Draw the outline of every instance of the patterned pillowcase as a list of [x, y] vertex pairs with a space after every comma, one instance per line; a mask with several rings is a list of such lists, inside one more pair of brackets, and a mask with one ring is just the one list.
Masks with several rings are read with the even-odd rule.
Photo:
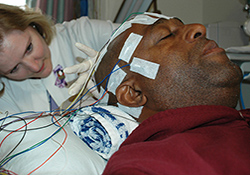
[[105, 159], [109, 159], [112, 154], [117, 151], [122, 142], [126, 139], [131, 132], [138, 126], [138, 123], [130, 116], [126, 113], [122, 111], [118, 108], [113, 106], [92, 106], [80, 109], [71, 119], [69, 123], [74, 133], [92, 149]]

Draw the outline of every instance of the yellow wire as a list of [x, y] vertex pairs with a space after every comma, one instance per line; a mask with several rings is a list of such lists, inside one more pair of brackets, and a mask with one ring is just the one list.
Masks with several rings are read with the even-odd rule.
[[73, 105], [85, 89], [87, 85], [90, 80], [90, 79], [94, 73], [94, 69], [96, 66], [97, 61], [99, 58], [99, 53], [98, 51], [97, 60], [96, 58], [95, 62], [92, 67], [90, 73], [87, 78], [87, 79], [84, 84], [80, 91], [74, 99], [70, 104], [63, 112], [64, 112], [69, 109], [69, 107]]

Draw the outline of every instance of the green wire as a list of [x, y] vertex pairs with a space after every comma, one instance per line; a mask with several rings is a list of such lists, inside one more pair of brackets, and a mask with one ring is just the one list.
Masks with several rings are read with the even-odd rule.
[[[60, 131], [61, 131], [61, 130], [68, 122], [75, 113], [79, 111], [77, 110], [72, 114], [71, 115], [68, 119], [62, 126], [63, 127], [61, 127], [54, 133], [50, 136], [43, 140], [28, 148], [20, 152], [8, 157], [1, 161], [0, 165], [1, 167], [4, 163], [6, 161], [13, 158], [14, 157], [26, 152], [27, 152], [35, 148], [36, 147], [41, 145], [47, 141], [55, 135]], [[66, 115], [65, 117], [67, 117]]]

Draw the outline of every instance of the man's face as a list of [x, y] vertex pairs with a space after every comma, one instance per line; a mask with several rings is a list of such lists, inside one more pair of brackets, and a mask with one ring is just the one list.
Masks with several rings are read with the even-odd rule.
[[210, 102], [213, 104], [221, 104], [223, 100], [217, 98], [219, 93], [226, 100], [232, 100], [234, 104], [231, 105], [236, 105], [239, 91], [239, 84], [242, 78], [242, 73], [238, 66], [231, 62], [226, 55], [224, 49], [218, 47], [216, 43], [213, 41], [206, 39], [206, 29], [203, 25], [195, 24], [184, 25], [178, 18], [173, 18], [169, 20], [165, 19], [160, 19], [152, 25], [133, 24], [133, 27], [122, 34], [128, 36], [128, 34], [132, 32], [143, 36], [144, 37], [132, 56], [159, 64], [160, 66], [157, 76], [154, 80], [143, 78], [144, 90], [149, 100], [148, 105], [154, 106], [159, 111], [170, 108], [189, 106], [191, 102], [193, 105], [205, 103], [206, 99], [211, 97]]

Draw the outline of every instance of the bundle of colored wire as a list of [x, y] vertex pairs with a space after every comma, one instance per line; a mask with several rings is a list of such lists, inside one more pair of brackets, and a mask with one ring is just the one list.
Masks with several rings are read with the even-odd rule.
[[[66, 124], [67, 124], [70, 119], [70, 116], [65, 123], [61, 126], [60, 124], [60, 126], [53, 134], [41, 141], [26, 149], [22, 151], [11, 156], [7, 157], [1, 161], [0, 166], [0, 168], [4, 166], [6, 164], [12, 159], [15, 158], [15, 157], [27, 152], [32, 150], [44, 144], [45, 143], [60, 131], [61, 131]], [[74, 112], [76, 112], [75, 110]]]
[[65, 137], [63, 141], [60, 145], [58, 149], [52, 154], [48, 157], [50, 158], [48, 158], [40, 165], [29, 173], [27, 174], [30, 174], [34, 172], [40, 168], [52, 158], [62, 147], [65, 143], [67, 139], [68, 135], [66, 131], [61, 124], [57, 121], [55, 117], [53, 115], [53, 117], [56, 121], [57, 123], [64, 132], [65, 133]]
[[[65, 110], [71, 109], [72, 107], [80, 101], [81, 101], [83, 97], [84, 97], [94, 88], [100, 84], [108, 77], [113, 73], [117, 70], [113, 71], [114, 67], [112, 70], [110, 74], [109, 74], [98, 84], [89, 89], [80, 99], [79, 98], [82, 93], [86, 88], [88, 83], [89, 82], [91, 77], [93, 76], [95, 67], [97, 66], [98, 59], [100, 59], [98, 54], [96, 61], [93, 66], [90, 71], [90, 73], [86, 79], [86, 80], [83, 86], [78, 94], [74, 99], [72, 102]], [[116, 30], [114, 30], [111, 36], [113, 36], [116, 31], [122, 26], [122, 24], [135, 15], [144, 13], [142, 12], [134, 12], [136, 13], [131, 13], [123, 22]], [[130, 66], [128, 65], [130, 64], [126, 65], [120, 68], [122, 68], [126, 66]], [[117, 65], [120, 60], [117, 60], [119, 61], [115, 64]], [[106, 47], [105, 46], [105, 44], [102, 49], [101, 50]], [[101, 98], [103, 98], [102, 96]], [[79, 100], [77, 100], [78, 98]], [[98, 99], [97, 101], [99, 101]]]
[[[66, 109], [71, 109], [74, 105], [78, 103], [83, 97], [87, 95], [87, 93], [89, 93], [92, 89], [101, 84], [104, 80], [108, 78], [106, 85], [105, 90], [102, 96], [100, 97], [102, 98], [105, 96], [103, 95], [107, 93], [105, 92], [107, 89], [107, 85], [109, 78], [111, 75], [113, 73], [127, 66], [129, 66], [129, 64], [125, 65], [114, 70], [115, 66], [122, 60], [119, 59], [115, 65], [110, 73], [100, 82], [94, 86], [89, 89], [86, 93], [73, 104], [72, 104]], [[100, 99], [96, 101], [96, 102], [92, 104], [90, 105], [95, 105], [99, 100], [100, 102]]]

